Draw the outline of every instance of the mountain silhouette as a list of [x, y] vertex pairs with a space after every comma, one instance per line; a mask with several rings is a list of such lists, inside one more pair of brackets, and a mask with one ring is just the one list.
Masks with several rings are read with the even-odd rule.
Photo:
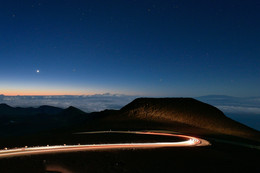
[[56, 114], [62, 112], [63, 109], [51, 106], [46, 106], [48, 105], [41, 106], [37, 108], [29, 107], [25, 108], [17, 107], [12, 107], [6, 104], [2, 104], [4, 103], [0, 104], [0, 116], [4, 116], [3, 115], [7, 116], [11, 115], [12, 116], [16, 115], [17, 116], [26, 116], [40, 114]]
[[27, 107], [29, 108], [12, 107], [6, 104], [0, 104], [0, 132], [1, 136], [6, 136], [21, 135], [40, 132], [40, 131], [47, 130], [55, 129], [67, 126], [70, 126], [79, 123], [85, 119], [87, 114], [84, 112], [72, 106], [65, 109], [49, 106], [44, 105], [37, 108]]
[[79, 109], [75, 107], [71, 106], [67, 108], [62, 111], [61, 114], [65, 115], [69, 115], [73, 114], [80, 115], [86, 114], [86, 113]]

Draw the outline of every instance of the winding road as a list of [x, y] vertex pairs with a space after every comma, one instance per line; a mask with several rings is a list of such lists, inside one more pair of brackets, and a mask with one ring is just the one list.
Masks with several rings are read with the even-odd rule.
[[102, 144], [98, 144], [76, 145], [63, 145], [51, 146], [29, 147], [18, 148], [12, 149], [8, 149], [0, 150], [0, 158], [12, 157], [19, 156], [29, 155], [42, 154], [54, 153], [69, 152], [79, 151], [96, 150], [122, 149], [126, 149], [143, 148], [141, 149], [150, 148], [173, 147], [183, 147], [202, 146], [206, 146], [211, 144], [207, 141], [199, 138], [186, 135], [176, 134], [168, 132], [156, 131], [141, 132], [133, 131], [100, 131], [96, 132], [81, 132], [76, 134], [84, 134], [107, 133], [120, 133], [137, 134], [148, 135], [167, 136], [178, 137], [186, 140], [175, 142], [157, 142], [139, 143], [135, 143], [134, 141], [131, 143], [122, 143]]

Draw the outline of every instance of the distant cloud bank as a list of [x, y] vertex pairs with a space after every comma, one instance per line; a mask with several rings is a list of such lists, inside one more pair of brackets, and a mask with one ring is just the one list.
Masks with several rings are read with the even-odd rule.
[[[18, 107], [36, 107], [44, 105], [56, 106], [57, 107], [66, 108], [70, 106], [74, 106], [86, 112], [100, 111], [107, 109], [119, 109], [134, 100], [137, 96], [122, 95], [106, 93], [107, 94], [85, 95], [72, 95], [50, 96], [10, 96], [0, 95], [0, 103], [5, 103], [11, 106]], [[207, 96], [197, 97], [195, 99], [199, 100], [206, 103], [213, 105], [221, 110], [225, 113], [236, 113], [260, 114], [260, 97], [251, 97], [245, 98], [235, 97], [216, 95], [211, 95]]]
[[48, 105], [62, 108], [66, 108], [70, 106], [73, 106], [78, 108], [86, 112], [92, 112], [99, 111], [107, 109], [119, 109], [134, 100], [137, 96], [120, 95], [105, 93], [107, 94], [85, 95], [73, 95], [51, 96], [10, 96], [0, 95], [0, 103], [5, 103], [11, 106], [16, 107], [38, 107], [44, 105]]
[[196, 99], [200, 100], [201, 101], [212, 105], [218, 108], [224, 112], [225, 113], [229, 113], [246, 114], [244, 113], [251, 114], [259, 114], [260, 116], [260, 97], [248, 97], [244, 98], [238, 97], [222, 96], [216, 95], [210, 95], [212, 96], [207, 96], [197, 97]]

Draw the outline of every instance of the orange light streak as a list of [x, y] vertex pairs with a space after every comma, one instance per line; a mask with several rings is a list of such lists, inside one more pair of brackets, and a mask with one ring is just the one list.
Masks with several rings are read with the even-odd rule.
[[[0, 150], [0, 158], [28, 155], [39, 154], [55, 153], [68, 152], [80, 151], [95, 150], [128, 149], [126, 148], [139, 148], [143, 149], [148, 148], [174, 147], [181, 147], [202, 146], [206, 146], [211, 144], [208, 141], [190, 136], [177, 134], [168, 133], [152, 132], [115, 132], [111, 131], [113, 132], [100, 132], [103, 133], [126, 133], [139, 134], [152, 135], [169, 136], [185, 138], [186, 140], [178, 142], [167, 142], [133, 143], [127, 143], [105, 144], [99, 144], [77, 145], [72, 145], [52, 146], [31, 147], [27, 147], [21, 148]], [[99, 132], [92, 132], [95, 133], [101, 133]], [[82, 133], [78, 133], [80, 134], [84, 134], [84, 132]]]

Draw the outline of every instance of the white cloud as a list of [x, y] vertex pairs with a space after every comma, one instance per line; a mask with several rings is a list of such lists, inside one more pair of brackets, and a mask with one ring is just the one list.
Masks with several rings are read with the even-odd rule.
[[256, 114], [260, 114], [260, 108], [258, 107], [251, 107], [235, 106], [215, 106], [224, 112], [229, 113], [236, 113], [241, 114], [241, 113], [245, 114], [243, 113]]
[[253, 114], [260, 114], [260, 97], [245, 97], [247, 98], [235, 97], [226, 96], [210, 95], [212, 96], [207, 96], [199, 97], [195, 98], [201, 101], [212, 105], [218, 108], [224, 112], [225, 113], [233, 113], [242, 114], [246, 113]]

